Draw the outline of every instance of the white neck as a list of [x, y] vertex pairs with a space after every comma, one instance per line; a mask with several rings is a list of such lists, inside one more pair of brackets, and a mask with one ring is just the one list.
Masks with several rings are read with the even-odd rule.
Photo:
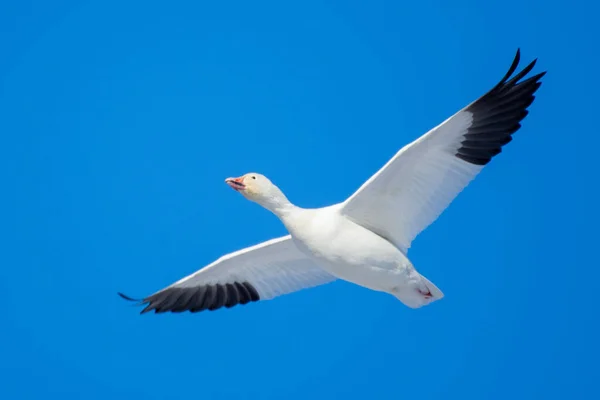
[[273, 213], [285, 224], [287, 218], [299, 208], [290, 202], [280, 189], [274, 186], [270, 194], [259, 200], [259, 204]]

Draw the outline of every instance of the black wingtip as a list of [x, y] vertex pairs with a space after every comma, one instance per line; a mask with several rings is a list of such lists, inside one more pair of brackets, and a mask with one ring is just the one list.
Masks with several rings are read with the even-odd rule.
[[120, 292], [117, 292], [118, 295], [122, 298], [128, 301], [137, 302], [143, 301], [140, 299], [135, 299], [128, 296]]
[[501, 153], [503, 146], [510, 142], [513, 134], [521, 127], [521, 122], [528, 114], [527, 108], [532, 104], [535, 98], [535, 93], [541, 84], [540, 80], [546, 73], [545, 71], [521, 81], [536, 66], [537, 58], [528, 64], [524, 69], [512, 76], [518, 66], [520, 59], [520, 49], [518, 49], [511, 66], [501, 81], [492, 89], [466, 108], [472, 115], [472, 120], [461, 144], [457, 150], [455, 156], [470, 164], [483, 166], [490, 162], [492, 158]]
[[517, 69], [518, 65], [520, 62], [521, 55], [520, 54], [520, 48], [518, 48], [512, 63], [509, 69], [505, 75], [501, 80], [496, 86], [497, 87], [498, 87], [504, 84], [511, 76], [515, 71]]

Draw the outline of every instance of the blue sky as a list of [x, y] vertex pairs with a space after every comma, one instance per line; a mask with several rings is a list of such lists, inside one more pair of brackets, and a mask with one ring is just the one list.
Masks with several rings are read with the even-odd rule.
[[[501, 1], [302, 1], [144, 2], [33, 0], [0, 4], [0, 95], [2, 244], [0, 358], [0, 398], [7, 399], [306, 399], [326, 398], [367, 399], [559, 399], [598, 396], [598, 306], [597, 209], [598, 89], [598, 6], [589, 2]], [[414, 243], [409, 255], [418, 269], [445, 292], [444, 300], [414, 312], [392, 297], [341, 282], [242, 307], [202, 314], [137, 315], [139, 310], [115, 296], [118, 290], [136, 296], [148, 295], [229, 252], [285, 233], [278, 219], [234, 193], [222, 182], [225, 177], [256, 170], [267, 175], [299, 206], [318, 207], [344, 200], [402, 147], [492, 87], [509, 66], [518, 46], [524, 63], [539, 56], [537, 71], [549, 71], [527, 118], [512, 143]]]

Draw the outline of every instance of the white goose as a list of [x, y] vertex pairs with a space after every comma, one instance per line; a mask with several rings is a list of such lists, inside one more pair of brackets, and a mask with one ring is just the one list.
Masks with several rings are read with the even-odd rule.
[[535, 60], [512, 78], [520, 59], [519, 49], [510, 68], [501, 81], [487, 93], [415, 141], [402, 148], [389, 162], [343, 203], [319, 209], [303, 209], [292, 204], [277, 186], [263, 175], [250, 173], [238, 178], [228, 178], [226, 183], [245, 197], [259, 204], [276, 215], [286, 227], [290, 234], [224, 256], [204, 268], [141, 300], [136, 300], [119, 293], [124, 298], [147, 304], [143, 311], [172, 312], [213, 310], [272, 298], [306, 288], [324, 284], [339, 278], [376, 291], [390, 293], [410, 308], [419, 308], [443, 297], [442, 291], [416, 270], [406, 255], [413, 239], [436, 219], [458, 194], [511, 139], [511, 135], [520, 128], [520, 122], [527, 114], [544, 72], [521, 81], [534, 68]]

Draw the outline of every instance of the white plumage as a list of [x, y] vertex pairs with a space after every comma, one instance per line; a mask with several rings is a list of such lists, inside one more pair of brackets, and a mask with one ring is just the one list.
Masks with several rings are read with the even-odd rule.
[[296, 246], [289, 235], [271, 240], [226, 255], [199, 271], [173, 284], [181, 288], [195, 287], [199, 284], [211, 284], [241, 282], [251, 281], [261, 299], [269, 299], [305, 288], [320, 285], [336, 279], [309, 260]]
[[418, 273], [407, 257], [407, 252], [416, 236], [431, 224], [482, 169], [512, 139], [533, 100], [544, 72], [522, 81], [533, 68], [535, 60], [513, 77], [521, 56], [519, 50], [505, 77], [487, 93], [418, 139], [404, 147], [384, 166], [343, 203], [319, 209], [303, 209], [292, 204], [278, 188], [262, 175], [253, 173], [225, 180], [232, 188], [274, 213], [288, 229], [290, 235], [265, 242], [224, 256], [195, 273], [142, 300], [147, 305], [143, 311], [172, 312], [212, 310], [266, 299], [327, 283], [339, 278], [373, 290], [390, 293], [411, 308], [417, 308], [442, 298], [443, 294], [434, 284]]

